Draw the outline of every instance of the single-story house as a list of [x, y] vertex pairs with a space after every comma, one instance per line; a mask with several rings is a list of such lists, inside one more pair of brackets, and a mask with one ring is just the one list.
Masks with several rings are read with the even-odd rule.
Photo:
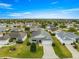
[[32, 27], [33, 23], [25, 23], [25, 26], [28, 27]]
[[17, 41], [22, 42], [26, 39], [27, 35], [28, 34], [24, 32], [20, 32], [17, 31], [13, 32], [12, 32], [9, 34], [10, 38], [17, 39]]
[[67, 28], [71, 28], [75, 26], [71, 23], [72, 24], [66, 24]]
[[18, 31], [21, 32], [19, 31], [24, 31], [24, 28], [12, 27], [10, 31]]
[[30, 26], [30, 31], [37, 31], [41, 29], [39, 26], [32, 26], [31, 28]]
[[49, 30], [53, 30], [51, 31], [57, 30], [57, 27], [52, 24], [48, 24], [50, 25], [47, 25], [46, 29]]
[[0, 45], [5, 45], [9, 43], [9, 35], [8, 34], [2, 35], [4, 34], [0, 34]]
[[51, 44], [52, 42], [52, 40], [50, 39], [52, 39], [49, 33], [43, 30], [40, 30], [32, 32], [32, 35], [30, 41], [32, 43], [39, 43], [41, 41], [43, 43], [47, 44]]
[[0, 27], [0, 32], [5, 32], [6, 31], [6, 27]]
[[60, 31], [62, 32], [56, 32], [56, 36], [60, 41], [61, 43], [70, 44], [76, 41], [77, 40], [79, 40], [79, 36], [78, 36], [75, 34], [71, 32], [66, 32]]

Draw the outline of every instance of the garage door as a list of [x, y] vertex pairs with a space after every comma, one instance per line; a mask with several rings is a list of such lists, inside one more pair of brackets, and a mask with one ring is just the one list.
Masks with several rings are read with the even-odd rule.
[[52, 41], [50, 40], [44, 40], [43, 39], [42, 44], [52, 44]]

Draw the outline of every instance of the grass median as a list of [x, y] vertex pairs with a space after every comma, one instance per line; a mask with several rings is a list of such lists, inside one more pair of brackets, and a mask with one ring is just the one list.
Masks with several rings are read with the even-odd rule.
[[54, 36], [52, 36], [52, 38], [55, 44], [55, 46], [53, 47], [56, 54], [61, 58], [71, 58], [72, 56], [71, 52], [66, 48], [66, 46], [61, 44], [59, 40]]

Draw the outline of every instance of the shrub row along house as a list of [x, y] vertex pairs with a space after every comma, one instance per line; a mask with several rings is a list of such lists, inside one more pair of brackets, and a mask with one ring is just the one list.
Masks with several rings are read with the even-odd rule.
[[60, 31], [62, 32], [56, 32], [56, 36], [60, 41], [61, 43], [70, 44], [74, 42], [79, 41], [79, 36], [76, 35], [76, 34], [69, 32], [64, 32]]

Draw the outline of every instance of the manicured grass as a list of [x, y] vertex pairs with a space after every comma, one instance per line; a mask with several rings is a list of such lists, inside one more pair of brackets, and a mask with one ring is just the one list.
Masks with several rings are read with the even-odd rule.
[[52, 38], [55, 44], [55, 46], [53, 47], [56, 54], [61, 58], [71, 58], [72, 56], [71, 52], [63, 45], [62, 45], [58, 39], [54, 36], [52, 36]]
[[79, 44], [77, 43], [75, 43], [76, 49], [78, 52], [79, 50]]
[[9, 57], [22, 58], [41, 58], [43, 55], [43, 47], [41, 46], [40, 48], [37, 44], [37, 51], [34, 53], [30, 52], [30, 46], [27, 46], [26, 44], [28, 40], [27, 38], [25, 42], [21, 44], [16, 44], [14, 47], [17, 49], [15, 51], [11, 51], [10, 48], [11, 47], [13, 46], [6, 47], [0, 48], [0, 57]]
[[75, 32], [75, 34], [79, 35], [79, 32]]

